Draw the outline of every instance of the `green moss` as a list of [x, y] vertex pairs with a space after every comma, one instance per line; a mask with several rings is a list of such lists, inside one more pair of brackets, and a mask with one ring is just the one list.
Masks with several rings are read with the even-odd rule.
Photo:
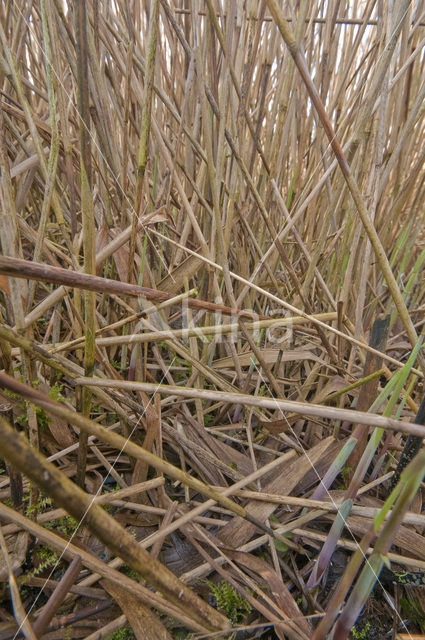
[[133, 640], [135, 637], [133, 630], [129, 627], [127, 626], [119, 629], [110, 635], [106, 636], [106, 640]]
[[66, 399], [65, 398], [62, 393], [63, 385], [58, 382], [55, 382], [53, 386], [51, 388], [48, 395], [52, 399], [58, 402], [64, 401]]
[[[38, 427], [41, 431], [46, 428], [50, 419], [47, 416], [44, 410], [39, 407], [35, 407], [35, 411], [37, 420]], [[61, 394], [63, 387], [59, 382], [56, 382], [51, 388], [48, 394], [50, 398], [58, 402], [62, 402], [66, 398]], [[22, 408], [24, 409], [25, 413], [16, 419], [16, 423], [25, 429], [28, 425], [28, 415], [27, 411], [29, 404], [25, 399], [22, 404]], [[37, 388], [39, 386], [40, 380], [37, 379], [32, 381], [33, 388]]]
[[46, 524], [45, 527], [49, 529], [58, 531], [66, 535], [70, 536], [75, 533], [79, 526], [79, 522], [71, 516], [67, 515], [51, 522]]
[[209, 587], [216, 600], [217, 608], [223, 612], [234, 624], [237, 624], [243, 620], [245, 616], [251, 612], [252, 608], [249, 602], [231, 585], [225, 580], [223, 580], [216, 584], [206, 580], [205, 582]]
[[55, 567], [58, 562], [58, 556], [50, 549], [44, 545], [40, 545], [37, 549], [37, 554], [39, 558], [39, 563], [37, 567], [35, 567], [25, 576], [24, 583], [30, 579], [37, 576], [42, 573], [48, 568]]
[[205, 414], [204, 415], [204, 425], [207, 427], [214, 422], [215, 417], [213, 413], [207, 413]]
[[[30, 504], [26, 507], [25, 512], [26, 516], [30, 517], [35, 513], [39, 513], [43, 512], [47, 509], [51, 508], [52, 504], [51, 498], [45, 496], [41, 493], [39, 493], [37, 502], [31, 505]], [[30, 497], [30, 493], [28, 490], [23, 497], [23, 503], [29, 503]]]
[[343, 490], [347, 490], [350, 479], [350, 476], [352, 471], [352, 467], [348, 466], [347, 466], [342, 469], [341, 474], [342, 479], [341, 488]]
[[357, 640], [367, 640], [368, 634], [371, 624], [370, 622], [366, 622], [361, 630], [357, 629], [355, 625], [351, 630], [352, 637]]

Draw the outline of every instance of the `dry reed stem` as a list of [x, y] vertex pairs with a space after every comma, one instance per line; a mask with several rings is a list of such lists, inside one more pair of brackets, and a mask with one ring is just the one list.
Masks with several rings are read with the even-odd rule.
[[[206, 566], [193, 545], [191, 558], [200, 569], [185, 567], [186, 575], [207, 575], [219, 563], [223, 576], [246, 588], [246, 578], [214, 555], [216, 535], [243, 505], [213, 506], [213, 497], [233, 495], [240, 481], [252, 491], [285, 457], [308, 451], [333, 433], [342, 445], [360, 418], [353, 405], [370, 376], [363, 376], [366, 358], [381, 356], [386, 379], [402, 366], [418, 333], [423, 331], [424, 195], [424, 14], [420, 3], [323, 3], [305, 0], [282, 12], [274, 0], [248, 4], [168, 0], [132, 3], [17, 3], [9, 0], [0, 6], [1, 248], [0, 308], [0, 367], [11, 376], [42, 387], [44, 397], [60, 388], [66, 411], [80, 407], [77, 396], [85, 382], [85, 409], [101, 426], [111, 428], [108, 444], [89, 435], [86, 474], [81, 460], [79, 478], [95, 491], [109, 472], [119, 484], [138, 487], [136, 457], [143, 442], [155, 449], [154, 463], [175, 473], [177, 459], [194, 485], [167, 484], [114, 501], [128, 530], [137, 514], [154, 519], [149, 535], [161, 557], [190, 539], [212, 558]], [[76, 468], [75, 412], [53, 416], [41, 430], [40, 411], [13, 397], [14, 418], [71, 478]], [[298, 544], [289, 541], [287, 553], [265, 546], [262, 550], [269, 569], [283, 575], [292, 560], [304, 568], [303, 541], [322, 544], [329, 526], [321, 508], [313, 533], [303, 523]], [[420, 380], [412, 388], [399, 422], [364, 412], [360, 419], [400, 432], [422, 435], [423, 427], [409, 423], [423, 394]], [[370, 327], [380, 312], [391, 316], [388, 344], [384, 352], [368, 347]], [[253, 571], [254, 608], [262, 621], [279, 604], [261, 601], [261, 576]], [[78, 6], [86, 11], [85, 33], [81, 39], [75, 27]], [[383, 497], [385, 481], [365, 484], [365, 496], [376, 490]], [[170, 497], [179, 503], [173, 521], [166, 521]], [[244, 313], [244, 327], [220, 314]], [[285, 511], [274, 502], [276, 517], [288, 527]], [[117, 456], [124, 438], [131, 437], [129, 453]], [[139, 293], [152, 300], [135, 313]], [[271, 540], [258, 535], [245, 552]], [[182, 625], [203, 631], [180, 612]], [[7, 257], [16, 260], [14, 272], [6, 270]], [[157, 394], [153, 411], [146, 394]], [[383, 385], [381, 369], [370, 372]], [[305, 500], [305, 485], [293, 499]], [[395, 458], [402, 442], [394, 435]], [[283, 30], [295, 61], [276, 26]], [[43, 523], [55, 511], [38, 514]], [[203, 504], [196, 498], [211, 490]], [[122, 615], [112, 628], [126, 623]], [[194, 517], [203, 528], [194, 530]]]

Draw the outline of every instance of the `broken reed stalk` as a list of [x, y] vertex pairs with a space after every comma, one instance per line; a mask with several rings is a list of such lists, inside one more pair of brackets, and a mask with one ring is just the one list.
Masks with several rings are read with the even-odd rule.
[[161, 592], [172, 602], [181, 607], [184, 612], [200, 624], [212, 630], [229, 630], [229, 621], [210, 606], [185, 585], [179, 581], [173, 573], [141, 547], [137, 542], [112, 516], [93, 500], [93, 496], [86, 493], [39, 453], [31, 448], [26, 438], [21, 434], [17, 435], [7, 421], [0, 417], [0, 444], [1, 454], [7, 461], [29, 477], [44, 493], [52, 498], [56, 504], [62, 507], [80, 523], [84, 524], [113, 554], [121, 558], [145, 580]]
[[[78, 272], [42, 264], [36, 264], [29, 261], [0, 256], [0, 274], [18, 278], [36, 279], [42, 282], [57, 283], [61, 285], [106, 293], [136, 296], [142, 296], [155, 303], [160, 303], [173, 299], [172, 294], [142, 286], [101, 277], [88, 275]], [[270, 293], [269, 297], [302, 318], [316, 324], [368, 352], [373, 353], [400, 368], [404, 365], [391, 357], [372, 348], [368, 344], [338, 330], [331, 325], [326, 325], [325, 321], [334, 319], [334, 315], [320, 314], [308, 315], [301, 310], [286, 303]], [[187, 303], [190, 308], [214, 312], [232, 316], [237, 315], [255, 320], [275, 322], [260, 314], [256, 314], [249, 310], [233, 309], [223, 305], [193, 298], [186, 298]], [[411, 369], [414, 373], [423, 379], [424, 373], [417, 369]], [[247, 281], [236, 274], [231, 273], [232, 277], [246, 283]], [[265, 293], [253, 283], [250, 283], [253, 289]], [[59, 299], [64, 295], [57, 290]], [[199, 330], [195, 327], [194, 332]], [[192, 253], [188, 248], [188, 253]], [[298, 321], [297, 317], [293, 321]]]
[[[34, 263], [30, 261], [11, 258], [4, 256], [0, 256], [0, 274], [18, 278], [26, 278], [43, 282], [57, 283], [65, 286], [97, 292], [135, 296], [142, 296], [151, 301], [161, 303], [173, 298], [172, 294], [142, 286], [96, 276], [42, 264]], [[252, 319], [253, 313], [248, 311], [232, 309], [226, 306], [188, 297], [187, 302], [192, 309], [203, 309], [208, 311], [232, 315], [240, 314]]]
[[[268, 398], [261, 396], [252, 396], [247, 394], [216, 391], [208, 389], [186, 388], [176, 386], [151, 383], [121, 381], [108, 379], [93, 378], [92, 380], [75, 378], [75, 384], [90, 384], [96, 387], [115, 388], [126, 390], [136, 390], [188, 398], [198, 398], [220, 402], [232, 403], [284, 411], [306, 416], [313, 416], [378, 427], [392, 431], [399, 431], [425, 438], [425, 427], [404, 421], [400, 421], [374, 414], [347, 409], [317, 405], [312, 403], [283, 400], [279, 398]], [[0, 386], [4, 384], [2, 375], [0, 373]]]

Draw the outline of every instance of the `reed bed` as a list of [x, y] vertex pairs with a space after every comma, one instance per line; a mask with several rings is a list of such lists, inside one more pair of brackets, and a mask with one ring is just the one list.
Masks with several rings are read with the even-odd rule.
[[[234, 638], [342, 639], [424, 632], [425, 611], [420, 588], [395, 586], [381, 577], [415, 571], [417, 584], [425, 567], [424, 516], [421, 512], [425, 459], [419, 447], [425, 431], [423, 331], [425, 303], [424, 37], [425, 13], [421, 2], [315, 1], [293, 3], [207, 0], [6, 1], [0, 7], [0, 291], [0, 473], [0, 638], [115, 640]], [[410, 453], [400, 457], [407, 437]]]

